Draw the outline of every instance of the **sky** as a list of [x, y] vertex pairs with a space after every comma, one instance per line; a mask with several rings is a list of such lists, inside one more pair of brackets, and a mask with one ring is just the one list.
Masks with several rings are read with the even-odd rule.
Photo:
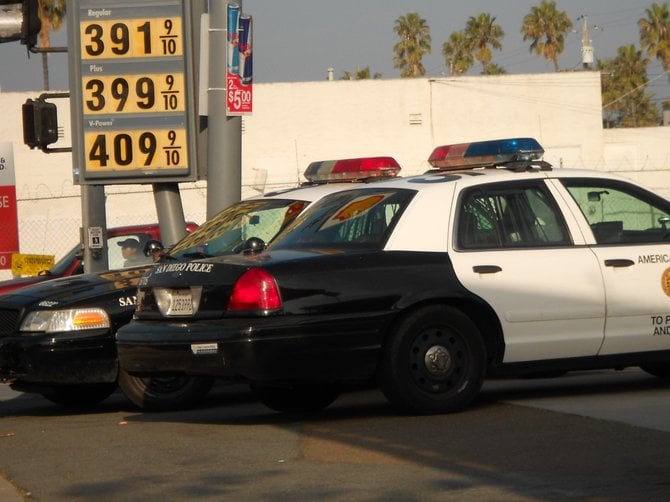
[[[493, 61], [511, 74], [554, 72], [553, 64], [528, 51], [530, 41], [524, 41], [520, 31], [523, 17], [541, 0], [344, 0], [327, 2], [323, 0], [242, 0], [242, 10], [253, 17], [254, 83], [314, 81], [326, 80], [329, 67], [334, 69], [334, 78], [340, 79], [346, 71], [355, 72], [357, 68], [369, 67], [371, 73], [380, 73], [383, 78], [399, 78], [399, 70], [393, 67], [393, 47], [399, 40], [393, 31], [396, 19], [414, 11], [427, 21], [432, 39], [432, 52], [422, 60], [428, 77], [447, 76], [442, 47], [452, 32], [462, 30], [470, 16], [486, 13], [494, 16], [505, 32], [501, 51], [493, 51]], [[581, 66], [581, 40], [582, 16], [586, 16], [596, 60], [614, 58], [619, 47], [632, 44], [639, 48], [638, 20], [646, 16], [645, 10], [651, 6], [652, 0], [556, 0], [556, 8], [566, 12], [573, 22], [574, 32], [567, 34], [565, 49], [559, 62], [562, 70], [579, 70]], [[26, 47], [17, 42], [0, 44], [0, 91], [42, 90], [41, 55], [27, 54]], [[670, 97], [670, 84], [659, 63], [655, 60], [648, 66], [649, 90], [657, 102]], [[68, 87], [67, 54], [49, 54], [51, 90], [64, 90]], [[65, 27], [52, 36], [52, 46], [63, 46], [67, 44]], [[481, 71], [481, 64], [476, 62], [469, 74], [476, 75]]]

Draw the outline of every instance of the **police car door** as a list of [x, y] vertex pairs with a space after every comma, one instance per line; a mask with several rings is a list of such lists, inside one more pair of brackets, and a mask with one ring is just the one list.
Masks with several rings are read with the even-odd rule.
[[607, 317], [604, 343], [600, 355], [670, 349], [670, 203], [666, 200], [627, 182], [615, 180], [591, 179], [560, 179], [577, 203], [592, 230], [595, 243], [591, 248], [597, 257], [604, 279], [607, 301]]
[[458, 198], [453, 245], [453, 262], [458, 277], [467, 288], [485, 300], [495, 309], [504, 331], [505, 343], [504, 362], [513, 362], [596, 355], [601, 346], [604, 332], [605, 300], [601, 274], [595, 257], [585, 245], [575, 220], [563, 216], [564, 201], [553, 196], [554, 189], [541, 179], [486, 184], [464, 189]]

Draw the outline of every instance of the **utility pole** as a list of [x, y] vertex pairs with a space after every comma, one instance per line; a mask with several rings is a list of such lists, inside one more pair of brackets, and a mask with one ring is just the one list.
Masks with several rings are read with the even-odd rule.
[[588, 15], [583, 15], [577, 18], [582, 20], [582, 42], [581, 47], [582, 59], [582, 63], [583, 69], [590, 69], [592, 64], [594, 63], [594, 50], [591, 44], [591, 41], [589, 33], [588, 20]]

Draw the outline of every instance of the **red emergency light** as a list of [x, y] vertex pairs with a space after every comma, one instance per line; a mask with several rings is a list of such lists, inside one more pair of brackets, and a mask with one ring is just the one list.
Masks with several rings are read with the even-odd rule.
[[401, 169], [400, 165], [393, 157], [385, 156], [369, 157], [323, 161], [311, 162], [304, 173], [305, 178], [311, 182], [316, 183], [340, 182], [349, 181], [358, 181], [371, 178], [386, 177], [395, 177]]

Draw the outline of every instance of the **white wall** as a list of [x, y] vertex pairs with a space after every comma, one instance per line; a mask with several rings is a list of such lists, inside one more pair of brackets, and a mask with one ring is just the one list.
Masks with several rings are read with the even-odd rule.
[[[599, 73], [582, 71], [525, 75], [480, 76], [430, 79], [408, 79], [254, 84], [254, 114], [243, 118], [243, 198], [298, 183], [305, 168], [311, 161], [374, 155], [392, 155], [401, 163], [405, 174], [421, 173], [428, 167], [426, 160], [434, 147], [443, 144], [516, 136], [536, 137], [546, 150], [545, 159], [558, 166], [612, 170], [635, 179], [670, 197], [670, 127], [602, 130]], [[47, 154], [25, 147], [22, 137], [21, 104], [28, 98], [37, 98], [37, 93], [0, 93], [0, 138], [14, 144], [21, 252], [62, 255], [78, 240], [81, 212], [78, 187], [72, 184], [71, 154]], [[149, 186], [119, 185], [106, 187], [108, 227], [156, 221], [154, 201]], [[186, 218], [201, 223], [206, 215], [206, 185], [205, 181], [180, 185]], [[59, 119], [66, 135], [56, 146], [69, 146], [69, 117], [68, 100], [59, 100]], [[0, 270], [0, 279], [10, 277]]]

